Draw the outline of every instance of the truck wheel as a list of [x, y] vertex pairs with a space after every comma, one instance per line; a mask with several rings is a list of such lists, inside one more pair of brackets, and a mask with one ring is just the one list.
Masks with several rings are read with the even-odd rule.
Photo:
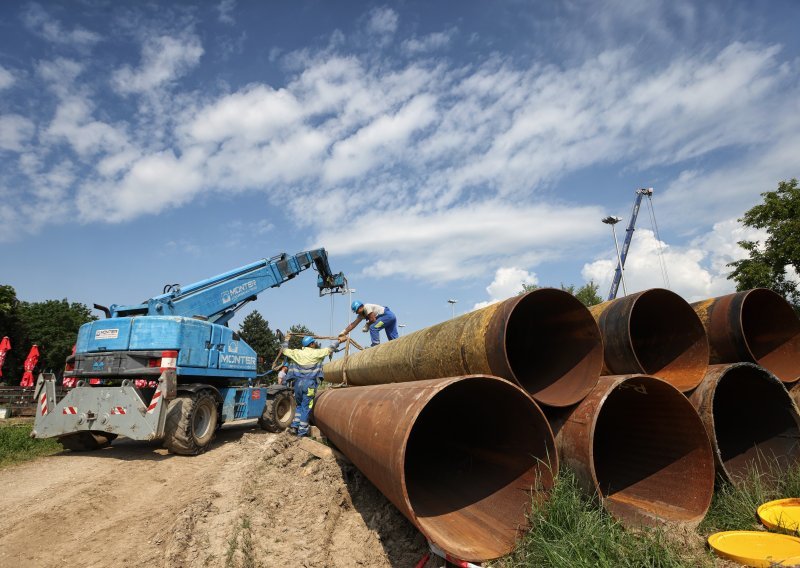
[[268, 398], [263, 412], [258, 422], [262, 429], [275, 433], [283, 431], [291, 424], [294, 419], [296, 403], [292, 392], [288, 390], [279, 392], [273, 397]]
[[58, 438], [58, 442], [66, 449], [73, 451], [89, 451], [96, 450], [109, 445], [118, 435], [102, 432], [93, 432], [83, 431]]
[[206, 451], [215, 434], [218, 419], [216, 399], [206, 391], [201, 393], [183, 394], [170, 401], [165, 424], [164, 445], [171, 453], [186, 455], [196, 455]]

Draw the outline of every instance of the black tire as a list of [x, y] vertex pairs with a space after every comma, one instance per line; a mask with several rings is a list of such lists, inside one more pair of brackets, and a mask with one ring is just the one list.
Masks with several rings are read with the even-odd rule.
[[296, 403], [292, 392], [288, 390], [283, 390], [268, 398], [263, 412], [258, 421], [261, 428], [269, 432], [277, 433], [286, 430], [290, 425], [294, 419], [296, 407]]
[[217, 405], [215, 398], [207, 392], [183, 394], [170, 401], [167, 413], [163, 445], [172, 453], [184, 455], [196, 455], [202, 453], [208, 448], [216, 433], [218, 420]]
[[58, 438], [58, 442], [66, 449], [72, 451], [93, 451], [108, 446], [118, 435], [102, 432], [95, 432], [83, 431], [76, 433], [67, 435]]

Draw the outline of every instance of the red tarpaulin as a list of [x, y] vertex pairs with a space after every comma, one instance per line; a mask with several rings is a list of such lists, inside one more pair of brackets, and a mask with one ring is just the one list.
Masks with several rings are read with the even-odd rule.
[[24, 363], [24, 367], [25, 371], [20, 386], [25, 387], [33, 387], [33, 370], [38, 362], [39, 354], [38, 346], [34, 344]]
[[11, 348], [10, 341], [8, 337], [3, 337], [0, 341], [0, 377], [2, 377], [2, 368], [5, 360], [6, 354]]

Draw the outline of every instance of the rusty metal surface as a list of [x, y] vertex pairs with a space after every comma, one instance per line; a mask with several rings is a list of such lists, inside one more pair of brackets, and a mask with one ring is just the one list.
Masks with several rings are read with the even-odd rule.
[[718, 475], [730, 482], [736, 482], [745, 478], [751, 468], [781, 470], [800, 460], [800, 418], [797, 407], [781, 381], [771, 373], [763, 368], [751, 363], [736, 363], [710, 366], [707, 375], [690, 397], [704, 424], [712, 443]]
[[315, 402], [314, 421], [320, 429], [425, 536], [451, 555], [469, 561], [485, 561], [512, 552], [520, 529], [524, 529], [531, 502], [531, 487], [549, 489], [558, 469], [558, 461], [552, 433], [542, 412], [531, 398], [517, 386], [496, 377], [474, 375], [436, 380], [358, 387], [327, 389]]
[[669, 383], [658, 378], [644, 375], [602, 376], [594, 390], [575, 408], [561, 413], [560, 424], [554, 425], [561, 464], [574, 470], [585, 492], [599, 495], [605, 508], [626, 526], [654, 526], [666, 521], [692, 524], [699, 523], [710, 506], [714, 485], [714, 461], [712, 448], [702, 422], [688, 399]]
[[346, 369], [347, 384], [368, 385], [422, 380], [478, 373], [489, 374], [507, 379], [520, 385], [541, 404], [562, 407], [576, 403], [591, 390], [598, 378], [602, 365], [602, 346], [599, 329], [587, 309], [572, 295], [561, 290], [543, 288], [460, 316], [351, 355], [346, 361], [339, 359], [324, 366], [325, 380], [341, 384]]
[[785, 383], [792, 383], [800, 379], [800, 321], [789, 303], [778, 294], [770, 290], [759, 288], [701, 301], [692, 305], [707, 331], [710, 347], [710, 359], [712, 364], [743, 362], [755, 363], [767, 369]]
[[610, 375], [640, 373], [657, 376], [665, 380], [683, 392], [687, 392], [697, 386], [704, 377], [709, 358], [709, 346], [702, 323], [689, 304], [674, 292], [662, 289], [651, 289], [591, 307], [590, 311], [598, 322], [604, 341], [604, 374]]

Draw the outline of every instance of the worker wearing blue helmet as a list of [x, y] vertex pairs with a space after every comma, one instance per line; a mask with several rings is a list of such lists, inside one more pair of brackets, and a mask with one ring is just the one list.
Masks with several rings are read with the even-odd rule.
[[288, 371], [286, 377], [286, 384], [293, 386], [296, 405], [295, 417], [289, 428], [289, 433], [294, 433], [299, 437], [307, 436], [309, 432], [309, 415], [312, 409], [319, 384], [323, 377], [322, 366], [323, 360], [334, 352], [339, 346], [341, 337], [326, 348], [322, 348], [313, 336], [304, 336], [301, 342], [302, 349], [288, 349], [288, 342], [292, 333], [287, 333], [282, 343], [282, 353], [288, 361]]
[[396, 316], [388, 307], [375, 304], [365, 304], [359, 301], [354, 301], [351, 306], [352, 311], [357, 315], [356, 319], [342, 331], [340, 335], [346, 335], [356, 327], [361, 321], [366, 320], [364, 331], [369, 330], [371, 341], [371, 347], [380, 344], [380, 333], [381, 329], [385, 330], [388, 340], [391, 341], [398, 338], [397, 323]]

